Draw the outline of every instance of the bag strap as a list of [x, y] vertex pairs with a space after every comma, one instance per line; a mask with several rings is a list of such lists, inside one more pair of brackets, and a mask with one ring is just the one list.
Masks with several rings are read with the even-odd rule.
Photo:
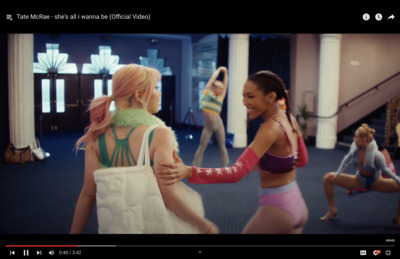
[[148, 127], [143, 136], [142, 142], [138, 159], [137, 164], [139, 166], [143, 165], [150, 166], [150, 162], [149, 145], [149, 136], [152, 131], [156, 128], [162, 126], [160, 125], [152, 125]]

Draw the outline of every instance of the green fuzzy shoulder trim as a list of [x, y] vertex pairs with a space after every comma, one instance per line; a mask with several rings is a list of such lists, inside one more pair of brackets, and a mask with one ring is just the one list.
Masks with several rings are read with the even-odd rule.
[[[117, 109], [113, 115], [110, 126], [125, 127], [133, 127], [135, 128], [141, 125], [145, 125], [148, 126], [153, 125], [157, 125], [166, 126], [164, 121], [163, 121], [154, 115], [150, 114], [150, 113], [143, 109]], [[176, 135], [173, 129], [169, 127], [173, 133], [174, 139], [173, 145], [174, 143], [174, 149], [179, 153], [179, 146]]]

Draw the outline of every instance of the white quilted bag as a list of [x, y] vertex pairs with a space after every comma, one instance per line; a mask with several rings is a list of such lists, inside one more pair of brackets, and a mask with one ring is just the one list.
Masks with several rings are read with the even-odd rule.
[[[179, 218], [170, 210], [165, 205], [159, 189], [157, 181], [150, 163], [148, 135], [157, 126], [153, 125], [148, 128], [145, 133], [142, 142], [139, 156], [137, 166], [103, 168], [95, 171], [94, 176], [97, 187], [96, 201], [97, 205], [98, 228], [99, 234], [137, 234], [141, 233], [145, 234], [186, 233], [199, 233], [197, 228]], [[177, 182], [177, 187], [183, 198], [187, 199], [188, 203], [199, 215], [204, 216], [204, 210], [201, 196], [182, 182]]]

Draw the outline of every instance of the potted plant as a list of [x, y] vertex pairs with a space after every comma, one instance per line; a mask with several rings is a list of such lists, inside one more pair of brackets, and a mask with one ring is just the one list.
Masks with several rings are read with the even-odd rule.
[[307, 106], [308, 105], [304, 104], [300, 106], [298, 106], [298, 107], [302, 121], [300, 122], [300, 126], [302, 133], [303, 138], [306, 142], [308, 139], [307, 131], [308, 127], [308, 120], [312, 115], [312, 113], [311, 112], [307, 110]]

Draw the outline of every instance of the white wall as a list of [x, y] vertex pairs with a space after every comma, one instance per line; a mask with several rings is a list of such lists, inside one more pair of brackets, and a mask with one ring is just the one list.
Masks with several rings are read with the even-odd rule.
[[[372, 87], [395, 73], [400, 71], [400, 34], [343, 34], [341, 41], [341, 55], [340, 60], [341, 64], [340, 73], [339, 105], [343, 104], [364, 91]], [[319, 34], [297, 34], [292, 36], [291, 62], [292, 113], [298, 114], [297, 106], [306, 103], [306, 99], [312, 94], [314, 95], [314, 106], [313, 108], [317, 115], [318, 77], [319, 53]], [[339, 132], [384, 104], [386, 100], [390, 99], [396, 96], [400, 95], [400, 77], [385, 85], [378, 91], [372, 93], [353, 103], [338, 116], [338, 125], [337, 132]], [[316, 132], [316, 119], [310, 119], [309, 136], [315, 136]]]
[[[341, 49], [341, 60], [339, 104], [345, 103], [352, 98], [376, 85], [394, 74], [400, 71], [400, 34], [343, 34]], [[395, 79], [382, 86], [381, 90], [372, 92], [361, 99], [353, 103], [338, 116], [338, 131], [341, 131], [356, 121], [380, 107], [388, 100], [396, 96], [400, 95], [400, 76]]]
[[[318, 82], [319, 58], [319, 39], [318, 35], [312, 34], [296, 34], [291, 37], [291, 93], [291, 110], [294, 115], [299, 114], [298, 110], [298, 106], [305, 104], [315, 113], [317, 110]], [[316, 120], [312, 118], [309, 122], [308, 130], [308, 135], [312, 136], [316, 136]]]

